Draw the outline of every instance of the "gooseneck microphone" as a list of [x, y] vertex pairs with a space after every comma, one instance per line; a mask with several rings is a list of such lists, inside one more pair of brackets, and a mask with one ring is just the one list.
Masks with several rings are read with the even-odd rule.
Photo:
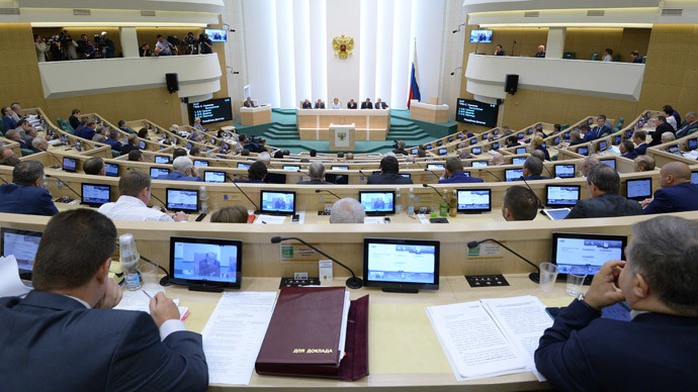
[[[54, 175], [49, 174], [45, 174], [45, 177], [48, 178], [52, 178], [57, 180], [57, 182], [62, 184], [64, 185], [79, 198], [82, 198], [81, 194], [76, 191], [65, 182], [58, 177]], [[58, 188], [58, 183], [57, 185]]]
[[362, 177], [363, 176], [364, 178], [368, 178], [370, 176], [366, 174], [360, 169], [358, 171]]
[[346, 286], [352, 289], [357, 289], [362, 287], [363, 283], [362, 279], [356, 276], [353, 270], [344, 264], [333, 258], [320, 250], [316, 247], [297, 237], [284, 237], [276, 236], [271, 238], [271, 243], [275, 244], [283, 241], [290, 240], [294, 240], [298, 241], [331, 260], [335, 263], [341, 266], [350, 272], [353, 276], [346, 280]]
[[529, 279], [535, 283], [539, 283], [540, 277], [540, 268], [528, 259], [524, 257], [515, 251], [496, 239], [489, 238], [484, 240], [476, 241], [470, 241], [467, 245], [469, 249], [475, 248], [482, 243], [487, 242], [493, 242], [501, 246], [527, 263], [535, 268], [537, 272], [529, 274]]
[[153, 198], [160, 203], [161, 203], [163, 209], [167, 210], [167, 204], [161, 200], [161, 199], [156, 196], [152, 194], [152, 191], [150, 197]]
[[[498, 180], [498, 182], [504, 182], [501, 178], [492, 172], [490, 171], [486, 171], [486, 173], [492, 176]], [[482, 177], [483, 169], [478, 169], [478, 174], [481, 179]]]
[[545, 207], [541, 200], [536, 194], [530, 186], [526, 180], [524, 176], [520, 176], [520, 179], [524, 182], [526, 186], [536, 198], [536, 199], [538, 202], [538, 208], [541, 209], [545, 209]]
[[434, 190], [447, 205], [449, 204], [448, 200], [445, 197], [437, 188], [429, 184], [424, 183], [421, 185], [425, 188], [430, 188]]
[[435, 177], [440, 179], [441, 177], [432, 170], [428, 169], [429, 168], [424, 168], [424, 171], [427, 172], [431, 173]]
[[328, 193], [337, 198], [338, 199], [342, 199], [338, 195], [331, 191], [326, 189], [315, 189], [315, 193]]
[[255, 214], [259, 213], [260, 209], [258, 205], [249, 197], [235, 181], [232, 181], [233, 184], [241, 193], [255, 208]]

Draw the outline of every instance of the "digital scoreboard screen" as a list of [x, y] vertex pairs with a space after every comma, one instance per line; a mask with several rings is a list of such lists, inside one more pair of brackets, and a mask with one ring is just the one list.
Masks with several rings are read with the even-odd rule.
[[495, 127], [497, 122], [498, 112], [498, 104], [490, 104], [473, 100], [458, 98], [457, 102], [456, 121], [469, 123], [491, 127]]
[[195, 118], [201, 118], [201, 124], [206, 124], [227, 121], [232, 121], [232, 113], [231, 98], [227, 98], [213, 99], [201, 102], [190, 103], [189, 107], [190, 123], [193, 124]]

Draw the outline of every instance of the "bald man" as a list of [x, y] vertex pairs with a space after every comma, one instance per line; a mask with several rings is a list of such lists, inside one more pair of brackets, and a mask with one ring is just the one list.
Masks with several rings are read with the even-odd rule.
[[654, 192], [654, 198], [643, 201], [643, 214], [650, 214], [689, 211], [698, 210], [698, 185], [691, 184], [691, 172], [689, 168], [685, 163], [679, 162], [671, 162], [664, 165], [660, 171], [660, 184], [661, 188]]

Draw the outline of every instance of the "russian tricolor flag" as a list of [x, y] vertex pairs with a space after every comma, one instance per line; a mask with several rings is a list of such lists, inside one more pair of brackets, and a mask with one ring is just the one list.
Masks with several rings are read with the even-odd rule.
[[419, 88], [419, 83], [418, 64], [417, 59], [416, 42], [414, 46], [413, 60], [411, 70], [411, 74], [409, 91], [409, 95], [407, 105], [408, 109], [410, 109], [410, 103], [412, 99], [419, 101], [421, 100], [421, 94]]

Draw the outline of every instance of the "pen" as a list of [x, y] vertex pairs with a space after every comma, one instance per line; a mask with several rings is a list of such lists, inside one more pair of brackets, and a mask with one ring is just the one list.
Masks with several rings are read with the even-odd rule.
[[152, 299], [152, 296], [149, 294], [143, 289], [140, 290], [149, 298]]
[[267, 224], [267, 222], [265, 221], [261, 221], [262, 224]]

